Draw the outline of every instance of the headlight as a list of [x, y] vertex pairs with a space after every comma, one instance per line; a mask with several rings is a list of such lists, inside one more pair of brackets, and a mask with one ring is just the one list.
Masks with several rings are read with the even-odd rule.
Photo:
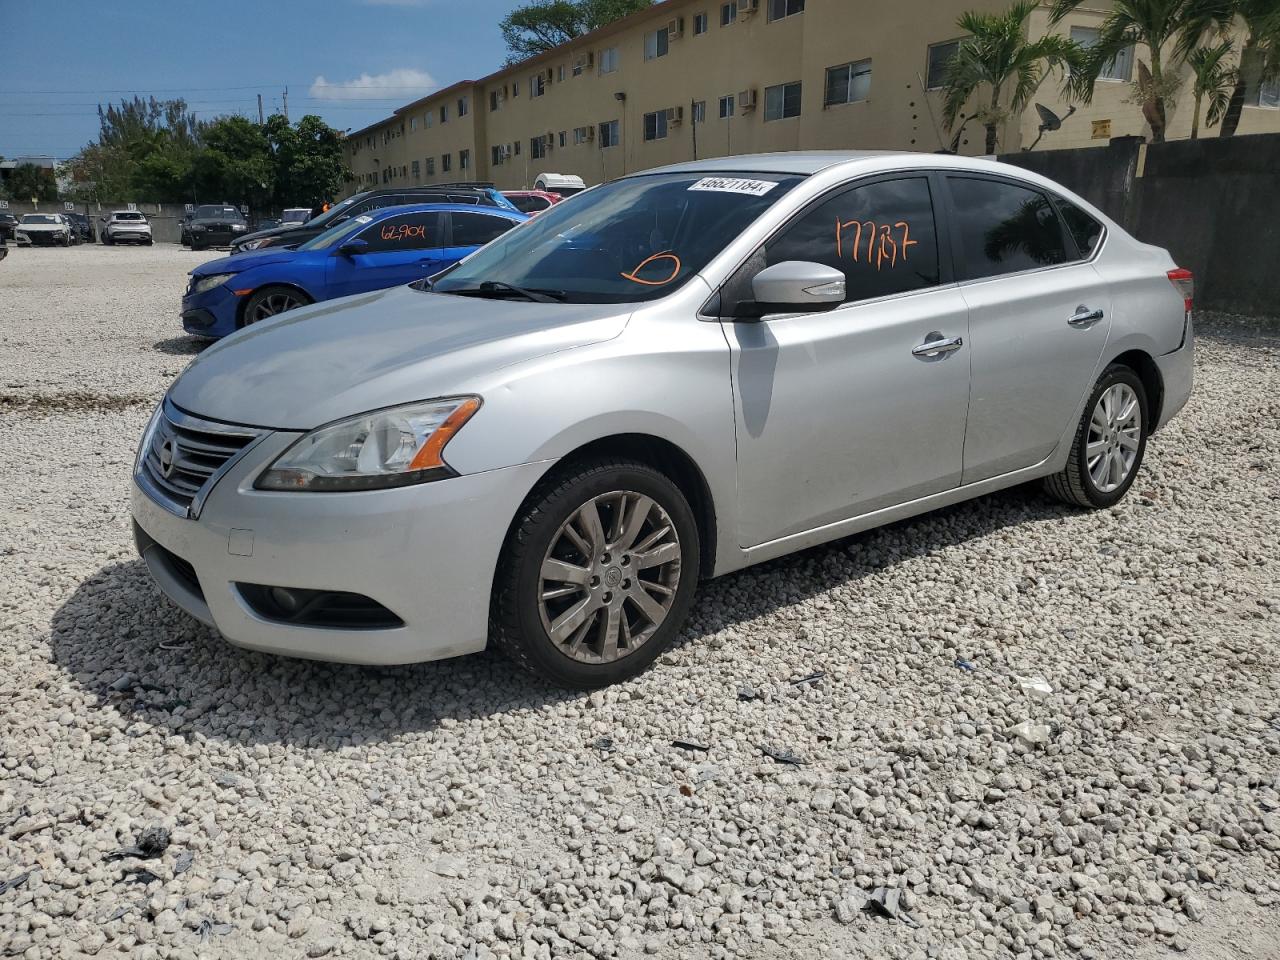
[[231, 228], [233, 232], [243, 232], [246, 230], [246, 226], [242, 224], [232, 224]]
[[197, 224], [192, 224], [189, 229], [193, 232], [198, 232], [203, 231], [206, 229], [203, 225]]
[[142, 435], [135, 457], [134, 472], [138, 472], [141, 468], [144, 460], [152, 442], [153, 437], [160, 419], [164, 405], [163, 398], [155, 408]]
[[301, 491], [358, 491], [404, 486], [454, 476], [454, 472], [441, 457], [446, 444], [482, 405], [479, 397], [472, 396], [429, 401], [378, 410], [313, 430], [294, 443], [256, 480], [255, 487], [262, 490]]
[[194, 293], [202, 293], [215, 288], [223, 284], [232, 278], [236, 274], [228, 273], [212, 275], [200, 278], [195, 281], [192, 291]]

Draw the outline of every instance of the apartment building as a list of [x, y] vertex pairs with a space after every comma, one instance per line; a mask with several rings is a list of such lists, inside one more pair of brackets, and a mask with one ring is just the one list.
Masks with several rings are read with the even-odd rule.
[[[347, 161], [355, 176], [349, 191], [387, 185], [489, 179], [505, 190], [530, 187], [542, 171], [579, 175], [590, 185], [634, 171], [689, 159], [776, 150], [873, 148], [933, 151], [951, 144], [953, 134], [943, 128], [941, 85], [947, 62], [961, 38], [955, 21], [963, 10], [1001, 11], [1008, 0], [667, 0], [529, 60], [423, 97], [348, 138]], [[1055, 76], [1045, 82], [1035, 99], [1064, 118], [1062, 129], [1046, 136], [1039, 149], [1101, 145], [1116, 136], [1147, 133], [1139, 106], [1131, 102], [1137, 67], [1132, 49], [1103, 71], [1092, 102], [1069, 115]], [[1238, 133], [1280, 132], [1280, 81], [1251, 92]], [[1034, 14], [1028, 28], [1034, 37], [1052, 29], [1088, 45], [1105, 15], [1106, 0], [1095, 9], [1082, 9], [1051, 28], [1047, 5]], [[1034, 109], [1009, 120], [1000, 138], [1001, 151], [1017, 150], [1035, 141], [1040, 120]], [[1192, 102], [1188, 79], [1170, 116], [1169, 138], [1186, 137], [1191, 126]], [[975, 121], [963, 129], [956, 148], [966, 155], [984, 151], [984, 132]]]

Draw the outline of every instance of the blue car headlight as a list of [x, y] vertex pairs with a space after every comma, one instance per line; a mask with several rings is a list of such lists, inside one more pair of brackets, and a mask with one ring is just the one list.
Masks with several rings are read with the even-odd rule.
[[196, 279], [192, 288], [192, 293], [202, 293], [213, 289], [225, 283], [236, 275], [232, 273], [225, 273], [206, 276]]

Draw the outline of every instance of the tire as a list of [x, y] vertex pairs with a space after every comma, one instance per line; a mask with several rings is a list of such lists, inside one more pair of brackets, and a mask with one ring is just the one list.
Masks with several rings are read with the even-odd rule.
[[[1148, 398], [1142, 381], [1131, 368], [1115, 363], [1106, 368], [1091, 392], [1076, 432], [1066, 467], [1059, 473], [1044, 479], [1046, 492], [1066, 503], [1087, 508], [1105, 508], [1113, 506], [1123, 498], [1134, 481], [1141, 466], [1150, 429]], [[1095, 438], [1091, 444], [1102, 444], [1101, 462], [1090, 457], [1091, 435]], [[1108, 417], [1103, 405], [1108, 393], [1112, 399], [1112, 417]], [[1138, 409], [1124, 418], [1130, 396]], [[1103, 469], [1107, 463], [1113, 467], [1110, 473]], [[1116, 429], [1116, 418], [1122, 421], [1120, 429]]]
[[103, 245], [113, 245], [114, 241], [109, 233], [105, 233], [103, 237]]
[[[542, 679], [567, 688], [594, 689], [623, 681], [642, 673], [671, 643], [687, 618], [696, 587], [700, 552], [698, 527], [686, 498], [667, 476], [646, 464], [622, 459], [601, 459], [576, 464], [547, 476], [529, 495], [512, 525], [498, 565], [491, 602], [491, 637], [496, 647], [517, 664]], [[567, 565], [600, 574], [582, 585], [543, 576], [544, 562]], [[578, 533], [582, 509], [594, 503], [600, 529], [597, 537]], [[652, 558], [656, 551], [670, 559], [644, 569], [637, 564], [647, 540], [653, 542], [644, 551]], [[596, 547], [593, 557], [571, 545], [570, 526], [582, 541]], [[544, 582], [556, 584], [547, 593], [571, 591], [567, 597], [544, 600]], [[573, 612], [582, 605], [591, 609], [575, 630]], [[567, 632], [557, 641], [549, 628], [559, 623]], [[666, 613], [656, 621], [644, 611], [664, 608]], [[605, 631], [614, 625], [612, 659]], [[628, 578], [626, 573], [646, 569], [645, 577]], [[643, 608], [633, 597], [639, 591], [647, 599]], [[627, 522], [616, 527], [619, 509]], [[661, 537], [664, 527], [675, 533]]]
[[[259, 288], [247, 298], [240, 314], [238, 326], [244, 327], [287, 311], [314, 302], [311, 298], [296, 288], [278, 285]], [[284, 298], [292, 304], [285, 306], [278, 298]], [[267, 309], [272, 312], [264, 313]]]

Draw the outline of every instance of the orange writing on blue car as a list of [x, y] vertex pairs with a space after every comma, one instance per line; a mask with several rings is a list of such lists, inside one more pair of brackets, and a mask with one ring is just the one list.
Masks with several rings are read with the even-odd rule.
[[399, 242], [413, 238], [425, 240], [425, 224], [416, 224], [404, 223], [399, 225], [393, 224], [384, 224], [381, 229], [380, 234], [382, 240], [392, 242]]
[[[649, 256], [638, 265], [630, 272], [624, 272], [620, 274], [624, 278], [643, 285], [662, 286], [674, 280], [679, 274], [682, 268], [682, 264], [680, 258], [669, 250]], [[640, 272], [648, 266], [663, 260], [670, 261], [672, 265], [670, 274], [660, 279], [650, 279], [639, 276]]]
[[[849, 230], [853, 233], [851, 256], [853, 262], [874, 265], [877, 271], [881, 270], [887, 261], [890, 268], [895, 267], [900, 260], [907, 263], [910, 247], [919, 245], [918, 241], [910, 239], [910, 227], [906, 221], [898, 221], [891, 225], [855, 220], [844, 222], [836, 220], [836, 237], [837, 259], [843, 259], [845, 255], [845, 238]], [[895, 230], [902, 230], [900, 243], [894, 236]], [[866, 240], [864, 256], [864, 235]]]

